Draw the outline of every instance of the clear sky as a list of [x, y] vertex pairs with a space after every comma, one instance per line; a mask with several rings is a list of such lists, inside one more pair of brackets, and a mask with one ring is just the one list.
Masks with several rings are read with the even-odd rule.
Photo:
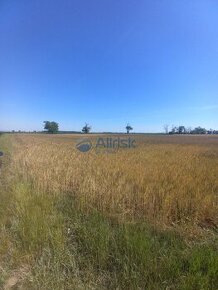
[[80, 130], [86, 121], [91, 124], [94, 131], [123, 131], [127, 121], [131, 124], [136, 132], [163, 132], [163, 124], [185, 125], [194, 127], [198, 125], [208, 128], [218, 129], [218, 0], [67, 0], [0, 0], [0, 130], [41, 130], [43, 120], [58, 121], [62, 130]]

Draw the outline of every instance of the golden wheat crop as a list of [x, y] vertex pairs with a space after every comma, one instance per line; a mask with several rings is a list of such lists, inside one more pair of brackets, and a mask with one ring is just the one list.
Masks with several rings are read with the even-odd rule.
[[[89, 208], [94, 207], [108, 215], [121, 219], [142, 219], [157, 223], [161, 223], [166, 225], [188, 223], [197, 224], [209, 221], [216, 225], [218, 221], [218, 206], [217, 202], [218, 186], [218, 137], [211, 136], [136, 136], [137, 147], [133, 149], [121, 149], [113, 154], [97, 154], [94, 150], [87, 153], [81, 153], [74, 147], [79, 136], [69, 135], [13, 135], [13, 159], [14, 172], [18, 172], [22, 179], [32, 183], [35, 188], [48, 194], [57, 194], [68, 193], [73, 195], [78, 201], [81, 206]], [[90, 138], [97, 138], [93, 134]]]

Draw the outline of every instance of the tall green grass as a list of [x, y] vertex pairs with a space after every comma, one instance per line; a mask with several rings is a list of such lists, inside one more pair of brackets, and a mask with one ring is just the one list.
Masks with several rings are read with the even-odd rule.
[[68, 239], [69, 244], [74, 243], [78, 251], [80, 268], [85, 269], [93, 269], [99, 275], [105, 276], [104, 285], [106, 289], [165, 289], [168, 287], [170, 289], [215, 289], [218, 284], [218, 258], [217, 254], [218, 246], [216, 239], [207, 244], [195, 244], [188, 246], [182, 238], [173, 232], [161, 232], [154, 229], [143, 223], [134, 224], [132, 223], [126, 224], [114, 223], [95, 210], [87, 214], [77, 208], [73, 199], [69, 198], [64, 200], [62, 210], [65, 214], [66, 221], [70, 230], [70, 235]]

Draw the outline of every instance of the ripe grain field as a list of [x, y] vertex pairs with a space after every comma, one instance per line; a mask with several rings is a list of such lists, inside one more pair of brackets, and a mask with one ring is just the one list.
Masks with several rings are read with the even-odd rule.
[[[134, 135], [137, 146], [131, 149], [120, 149], [114, 154], [98, 153], [94, 149], [84, 153], [79, 152], [75, 146], [81, 135], [16, 134], [3, 134], [0, 138], [0, 150], [6, 152], [0, 161], [0, 195], [1, 199], [0, 212], [1, 233], [0, 254], [0, 287], [7, 289], [68, 289], [217, 289], [218, 281], [218, 199], [218, 136], [190, 136]], [[92, 134], [88, 137], [94, 141], [99, 136]]]

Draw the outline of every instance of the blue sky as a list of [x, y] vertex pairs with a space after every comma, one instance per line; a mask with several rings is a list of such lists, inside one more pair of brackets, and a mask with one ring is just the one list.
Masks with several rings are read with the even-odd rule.
[[127, 121], [131, 124], [136, 132], [161, 132], [165, 123], [177, 125], [195, 126], [199, 125], [218, 130], [218, 2], [214, 0], [136, 0], [36, 0], [0, 0], [0, 130], [41, 130], [43, 120], [58, 121], [62, 130], [80, 130], [86, 121], [90, 123], [94, 131], [123, 131]]

